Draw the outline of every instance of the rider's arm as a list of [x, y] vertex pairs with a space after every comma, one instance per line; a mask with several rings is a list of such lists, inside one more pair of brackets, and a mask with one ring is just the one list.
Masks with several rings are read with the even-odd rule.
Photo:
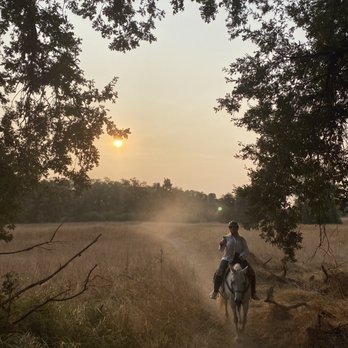
[[219, 243], [219, 245], [218, 250], [223, 251], [225, 249], [226, 245], [227, 242], [225, 237], [223, 237], [223, 238]]
[[249, 251], [247, 243], [245, 239], [244, 238], [240, 238], [242, 239], [243, 249], [243, 250], [240, 254], [241, 257], [245, 259], [248, 257], [250, 252]]

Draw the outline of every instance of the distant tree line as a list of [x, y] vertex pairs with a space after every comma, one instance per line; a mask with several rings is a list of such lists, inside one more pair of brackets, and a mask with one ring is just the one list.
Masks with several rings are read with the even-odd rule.
[[[17, 222], [26, 223], [56, 222], [65, 219], [69, 221], [144, 221], [149, 220], [195, 222], [226, 222], [232, 219], [239, 220], [246, 228], [250, 224], [248, 210], [250, 206], [248, 199], [244, 197], [242, 188], [238, 188], [232, 193], [228, 193], [219, 198], [213, 193], [206, 194], [201, 192], [174, 187], [170, 179], [164, 178], [163, 183], [156, 183], [149, 185], [134, 178], [128, 180], [112, 181], [108, 179], [92, 181], [90, 187], [81, 193], [76, 192], [73, 183], [68, 180], [42, 180], [30, 195], [23, 197], [21, 204], [22, 208]], [[338, 210], [332, 204], [332, 208], [324, 219], [326, 223], [340, 221]], [[303, 223], [315, 223], [314, 217], [310, 215], [308, 207], [302, 205], [297, 207], [302, 211]]]
[[18, 222], [56, 222], [65, 218], [69, 221], [117, 221], [150, 220], [181, 221], [190, 222], [225, 221], [236, 215], [236, 198], [230, 193], [218, 199], [214, 193], [207, 194], [192, 190], [184, 190], [174, 187], [170, 179], [165, 178], [162, 183], [156, 183], [150, 185], [133, 178], [128, 180], [112, 181], [108, 179], [92, 181], [90, 187], [81, 193], [75, 191], [73, 183], [67, 180], [43, 180], [37, 186], [36, 190], [22, 200], [22, 207]]

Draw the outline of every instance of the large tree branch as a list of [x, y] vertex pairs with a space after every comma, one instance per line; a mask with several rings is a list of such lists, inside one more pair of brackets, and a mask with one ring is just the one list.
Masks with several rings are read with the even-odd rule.
[[12, 322], [13, 325], [15, 325], [26, 318], [27, 317], [46, 305], [51, 302], [61, 302], [70, 300], [79, 296], [87, 290], [91, 275], [94, 270], [97, 266], [96, 264], [89, 272], [85, 280], [84, 285], [81, 290], [76, 293], [69, 296], [60, 297], [70, 292], [72, 290], [69, 288], [64, 290], [58, 293], [52, 297], [47, 298], [45, 301], [37, 305], [24, 314], [19, 318]]
[[74, 259], [78, 257], [89, 248], [98, 241], [102, 234], [99, 234], [95, 239], [68, 260], [55, 271], [46, 277], [35, 282], [30, 284], [22, 289], [13, 294], [11, 297], [1, 302], [0, 301], [0, 306], [4, 305], [8, 303], [15, 298], [19, 297], [21, 295], [25, 292], [37, 286], [41, 285], [45, 283], [54, 277], [69, 265]]
[[307, 306], [309, 305], [305, 302], [301, 302], [291, 305], [285, 305], [275, 301], [273, 297], [274, 287], [272, 287], [268, 290], [267, 294], [267, 298], [265, 300], [266, 303], [271, 303], [275, 305], [280, 308], [284, 309], [285, 310], [289, 310], [297, 308], [303, 306]]

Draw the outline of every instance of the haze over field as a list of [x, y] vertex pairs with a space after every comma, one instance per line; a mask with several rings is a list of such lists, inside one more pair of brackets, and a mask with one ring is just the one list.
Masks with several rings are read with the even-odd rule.
[[170, 178], [175, 186], [220, 195], [232, 191], [233, 187], [242, 185], [248, 182], [245, 166], [250, 163], [234, 158], [239, 149], [238, 142], [248, 143], [255, 138], [244, 130], [234, 126], [226, 112], [215, 113], [213, 108], [217, 106], [216, 99], [222, 97], [231, 90], [231, 85], [226, 85], [223, 70], [234, 60], [252, 49], [251, 44], [243, 43], [239, 38], [230, 42], [225, 25], [225, 13], [220, 13], [215, 21], [208, 24], [203, 22], [200, 16], [197, 4], [187, 3], [185, 12], [172, 16], [169, 8], [166, 18], [158, 24], [156, 32], [157, 42], [150, 44], [142, 43], [138, 49], [127, 53], [111, 52], [107, 47], [107, 41], [101, 39], [99, 34], [92, 30], [89, 23], [78, 18], [74, 20], [78, 34], [83, 39], [82, 66], [89, 77], [95, 79], [98, 86], [103, 86], [114, 76], [120, 77], [115, 89], [119, 92], [119, 97], [115, 105], [109, 105], [110, 113], [119, 127], [130, 127], [132, 133], [122, 148], [114, 148], [111, 137], [103, 136], [97, 145], [101, 155], [100, 166], [92, 171], [91, 177], [102, 179], [106, 176], [112, 180], [127, 179], [134, 177], [149, 184], [162, 181], [164, 177]]

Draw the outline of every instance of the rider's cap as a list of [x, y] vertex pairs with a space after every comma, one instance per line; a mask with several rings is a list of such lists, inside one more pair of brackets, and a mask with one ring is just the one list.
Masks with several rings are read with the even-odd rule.
[[237, 222], [235, 221], [230, 221], [228, 224], [229, 229], [230, 227], [234, 227], [239, 228], [239, 226]]

